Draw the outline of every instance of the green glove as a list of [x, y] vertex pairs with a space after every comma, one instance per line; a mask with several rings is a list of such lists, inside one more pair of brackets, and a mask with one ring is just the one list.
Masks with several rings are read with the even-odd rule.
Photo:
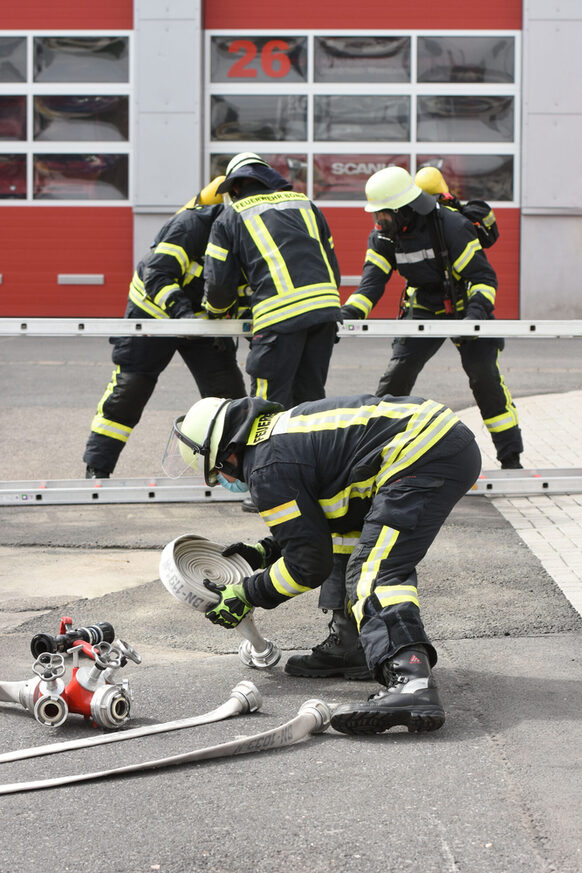
[[219, 602], [205, 612], [205, 617], [213, 623], [218, 624], [228, 629], [235, 628], [252, 608], [246, 599], [242, 583], [225, 585], [216, 583], [204, 578], [203, 583], [206, 588], [220, 597]]

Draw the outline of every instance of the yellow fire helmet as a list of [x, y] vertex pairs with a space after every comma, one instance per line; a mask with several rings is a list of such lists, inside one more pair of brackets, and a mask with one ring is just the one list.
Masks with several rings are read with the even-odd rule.
[[415, 183], [427, 193], [432, 195], [445, 194], [449, 193], [449, 188], [444, 178], [439, 170], [436, 167], [428, 166], [420, 169], [416, 174], [415, 179]]

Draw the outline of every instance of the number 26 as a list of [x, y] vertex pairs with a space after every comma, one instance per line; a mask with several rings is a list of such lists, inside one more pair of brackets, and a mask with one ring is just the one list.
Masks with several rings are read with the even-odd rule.
[[[283, 40], [269, 40], [262, 48], [260, 52], [260, 62], [261, 68], [266, 75], [272, 78], [282, 78], [287, 75], [291, 67], [291, 63], [288, 56], [289, 45]], [[239, 39], [231, 42], [228, 49], [229, 53], [237, 54], [242, 51], [242, 56], [233, 63], [228, 73], [228, 78], [256, 78], [257, 70], [250, 67], [257, 54], [257, 46], [250, 40]]]

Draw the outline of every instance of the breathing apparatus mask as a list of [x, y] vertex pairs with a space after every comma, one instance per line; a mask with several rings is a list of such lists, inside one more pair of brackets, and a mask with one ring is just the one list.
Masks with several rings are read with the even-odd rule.
[[378, 211], [375, 215], [377, 228], [388, 237], [392, 238], [396, 235], [403, 232], [411, 227], [414, 221], [416, 213], [410, 206], [406, 205], [396, 209]]

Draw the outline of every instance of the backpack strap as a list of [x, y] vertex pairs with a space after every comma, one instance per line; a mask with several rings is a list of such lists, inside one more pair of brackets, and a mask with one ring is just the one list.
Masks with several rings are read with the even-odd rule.
[[440, 207], [437, 202], [436, 208], [427, 215], [427, 222], [436, 261], [443, 278], [443, 285], [444, 293], [443, 297], [446, 314], [453, 314], [456, 318], [463, 317], [458, 308], [459, 298], [463, 301], [463, 310], [466, 304], [466, 293], [464, 283], [460, 283], [453, 277], [449, 254], [445, 238]]

